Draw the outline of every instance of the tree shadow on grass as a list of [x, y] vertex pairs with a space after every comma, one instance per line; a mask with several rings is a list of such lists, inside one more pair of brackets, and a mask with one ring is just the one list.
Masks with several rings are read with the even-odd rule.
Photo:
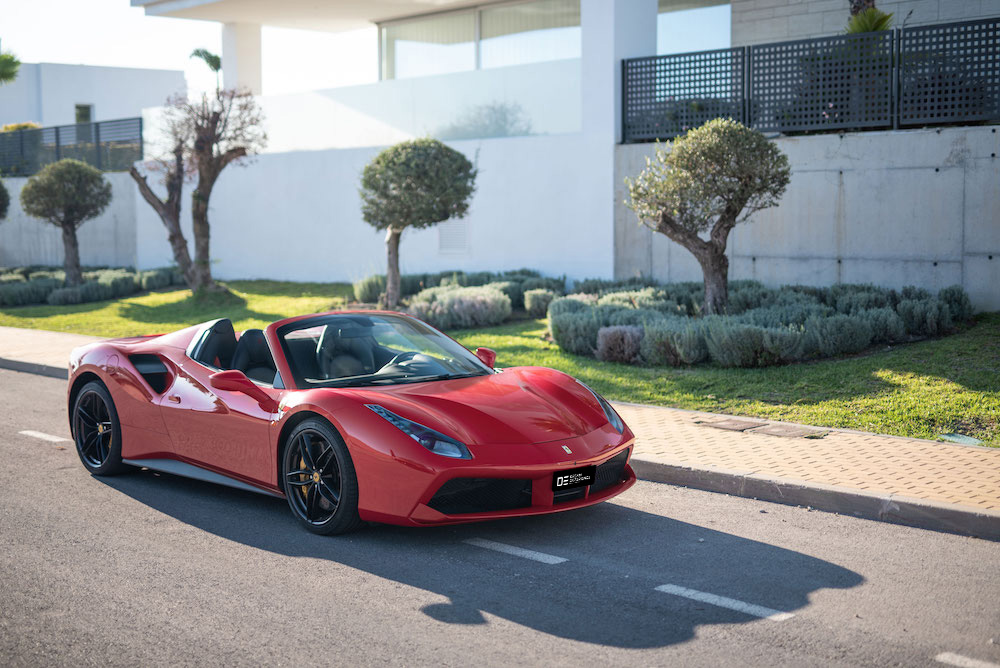
[[107, 307], [114, 300], [106, 300], [97, 302], [89, 302], [81, 304], [58, 306], [54, 306], [46, 304], [37, 304], [21, 306], [8, 306], [0, 307], [0, 314], [11, 318], [26, 319], [43, 318], [55, 315], [67, 315], [91, 313]]
[[257, 320], [269, 323], [287, 317], [287, 314], [261, 312], [250, 309], [245, 298], [235, 293], [221, 293], [197, 296], [190, 294], [181, 300], [152, 306], [133, 302], [122, 303], [120, 313], [123, 318], [138, 322], [150, 324], [174, 324], [181, 323], [194, 324], [218, 318], [228, 318], [235, 323], [244, 320]]
[[[550, 635], [598, 645], [627, 648], [663, 647], [692, 639], [698, 625], [768, 623], [750, 615], [654, 591], [657, 586], [670, 584], [747, 601], [779, 611], [793, 612], [808, 606], [810, 594], [825, 588], [851, 589], [864, 581], [859, 574], [823, 560], [780, 547], [610, 503], [560, 514], [451, 527], [411, 528], [376, 525], [345, 538], [323, 537], [308, 533], [291, 517], [286, 501], [144, 470], [132, 475], [97, 479], [127, 496], [191, 526], [249, 547], [281, 555], [325, 560], [449, 598], [411, 611], [447, 624], [486, 624], [485, 612]], [[554, 566], [496, 553], [463, 543], [470, 538], [481, 538], [549, 552], [570, 560]]]

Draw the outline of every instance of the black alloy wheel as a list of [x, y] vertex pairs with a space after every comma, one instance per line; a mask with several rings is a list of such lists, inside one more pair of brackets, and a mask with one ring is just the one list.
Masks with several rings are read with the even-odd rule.
[[319, 420], [307, 420], [295, 428], [288, 440], [283, 459], [283, 486], [290, 508], [299, 520], [311, 531], [321, 534], [343, 533], [356, 529], [360, 524], [357, 509], [357, 483], [352, 461], [343, 441], [327, 423]]
[[73, 405], [72, 420], [72, 433], [78, 454], [83, 464], [88, 471], [96, 475], [112, 475], [128, 469], [121, 459], [121, 431], [117, 413], [111, 395], [102, 383], [94, 381], [86, 384], [77, 395]]

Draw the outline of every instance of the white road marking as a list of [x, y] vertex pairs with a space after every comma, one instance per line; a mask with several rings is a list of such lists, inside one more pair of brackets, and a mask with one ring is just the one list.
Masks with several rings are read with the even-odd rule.
[[702, 602], [719, 607], [730, 609], [750, 615], [775, 621], [782, 621], [792, 618], [794, 614], [768, 608], [734, 599], [670, 584], [665, 584], [655, 588], [655, 590], [665, 593], [683, 597]]
[[473, 538], [462, 541], [471, 545], [533, 560], [547, 564], [556, 564], [568, 561], [564, 558], [511, 545], [478, 538]]
[[68, 442], [70, 439], [30, 430], [19, 431], [19, 434], [43, 440], [51, 442]]
[[936, 661], [961, 668], [1000, 668], [1000, 665], [993, 663], [970, 658], [955, 653], [945, 652], [934, 657]]

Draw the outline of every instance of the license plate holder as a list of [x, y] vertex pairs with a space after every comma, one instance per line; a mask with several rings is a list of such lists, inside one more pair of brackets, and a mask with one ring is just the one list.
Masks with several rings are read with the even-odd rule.
[[558, 471], [553, 474], [552, 489], [555, 492], [591, 485], [596, 481], [596, 477], [597, 465], [591, 465], [562, 471]]

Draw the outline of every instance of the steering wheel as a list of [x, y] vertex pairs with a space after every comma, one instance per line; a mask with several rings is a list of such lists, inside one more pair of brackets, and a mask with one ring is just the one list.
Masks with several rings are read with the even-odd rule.
[[419, 354], [417, 351], [407, 351], [399, 354], [395, 356], [379, 370], [379, 372], [405, 361], [412, 359], [415, 356]]

